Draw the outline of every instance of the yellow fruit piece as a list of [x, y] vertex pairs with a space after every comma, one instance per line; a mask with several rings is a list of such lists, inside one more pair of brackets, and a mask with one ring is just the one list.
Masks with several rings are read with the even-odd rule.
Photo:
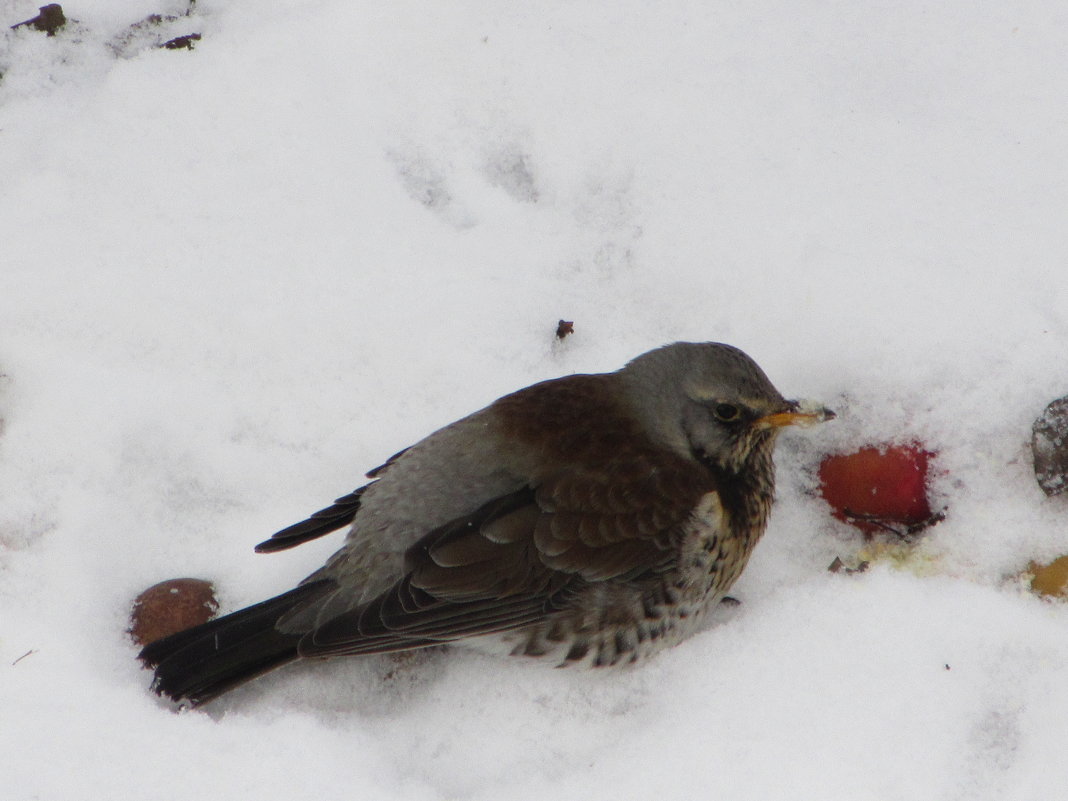
[[937, 575], [940, 571], [939, 558], [912, 543], [896, 543], [873, 542], [857, 551], [858, 560], [872, 564], [884, 563], [898, 569], [907, 571], [921, 577]]
[[1033, 575], [1031, 582], [1031, 589], [1042, 595], [1063, 598], [1068, 597], [1068, 555], [1063, 555], [1047, 565], [1040, 565], [1034, 562], [1029, 565], [1029, 570]]

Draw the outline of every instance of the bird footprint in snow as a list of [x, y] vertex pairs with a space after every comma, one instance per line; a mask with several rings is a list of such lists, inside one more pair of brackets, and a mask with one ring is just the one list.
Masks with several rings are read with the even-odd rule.
[[471, 189], [470, 180], [500, 189], [517, 202], [536, 203], [540, 196], [528, 155], [518, 148], [508, 147], [493, 152], [486, 157], [470, 176], [457, 176], [455, 169], [417, 150], [392, 151], [389, 156], [409, 197], [458, 229], [472, 228], [479, 220], [470, 203], [461, 198], [466, 177], [469, 190], [477, 194], [477, 188]]

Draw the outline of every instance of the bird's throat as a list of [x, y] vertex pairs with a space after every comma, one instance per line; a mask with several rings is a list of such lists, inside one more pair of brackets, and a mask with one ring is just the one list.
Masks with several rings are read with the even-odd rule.
[[736, 469], [728, 468], [701, 450], [695, 449], [693, 455], [711, 474], [714, 486], [720, 496], [720, 501], [728, 515], [732, 526], [738, 534], [758, 537], [764, 530], [774, 496], [774, 463], [772, 457], [773, 442], [761, 443], [750, 452], [747, 459]]

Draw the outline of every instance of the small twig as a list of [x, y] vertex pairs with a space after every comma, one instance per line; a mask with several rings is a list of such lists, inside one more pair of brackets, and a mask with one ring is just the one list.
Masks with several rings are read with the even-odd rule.
[[14, 666], [24, 659], [36, 653], [37, 653], [37, 649], [31, 649], [15, 660], [11, 664], [11, 666]]
[[851, 520], [865, 522], [905, 540], [945, 520], [947, 509], [934, 513], [923, 520], [909, 524], [905, 524], [905, 529], [899, 529], [890, 523], [901, 525], [903, 521], [889, 519], [874, 515], [853, 512], [852, 510], [846, 508], [841, 511], [843, 515]]

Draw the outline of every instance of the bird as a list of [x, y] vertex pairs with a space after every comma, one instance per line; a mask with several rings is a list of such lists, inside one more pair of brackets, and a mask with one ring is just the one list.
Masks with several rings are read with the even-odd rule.
[[282, 551], [349, 526], [345, 541], [323, 566], [286, 593], [145, 645], [138, 658], [154, 672], [151, 689], [184, 707], [199, 706], [248, 681], [293, 661], [347, 655], [386, 654], [454, 643], [492, 654], [534, 658], [555, 666], [595, 668], [637, 663], [693, 634], [741, 574], [766, 526], [774, 494], [773, 451], [778, 434], [787, 426], [821, 423], [835, 414], [817, 403], [786, 400], [752, 359], [735, 346], [712, 342], [677, 342], [645, 352], [614, 372], [570, 375], [530, 385], [440, 429], [366, 473], [369, 482], [256, 546], [261, 554]]

